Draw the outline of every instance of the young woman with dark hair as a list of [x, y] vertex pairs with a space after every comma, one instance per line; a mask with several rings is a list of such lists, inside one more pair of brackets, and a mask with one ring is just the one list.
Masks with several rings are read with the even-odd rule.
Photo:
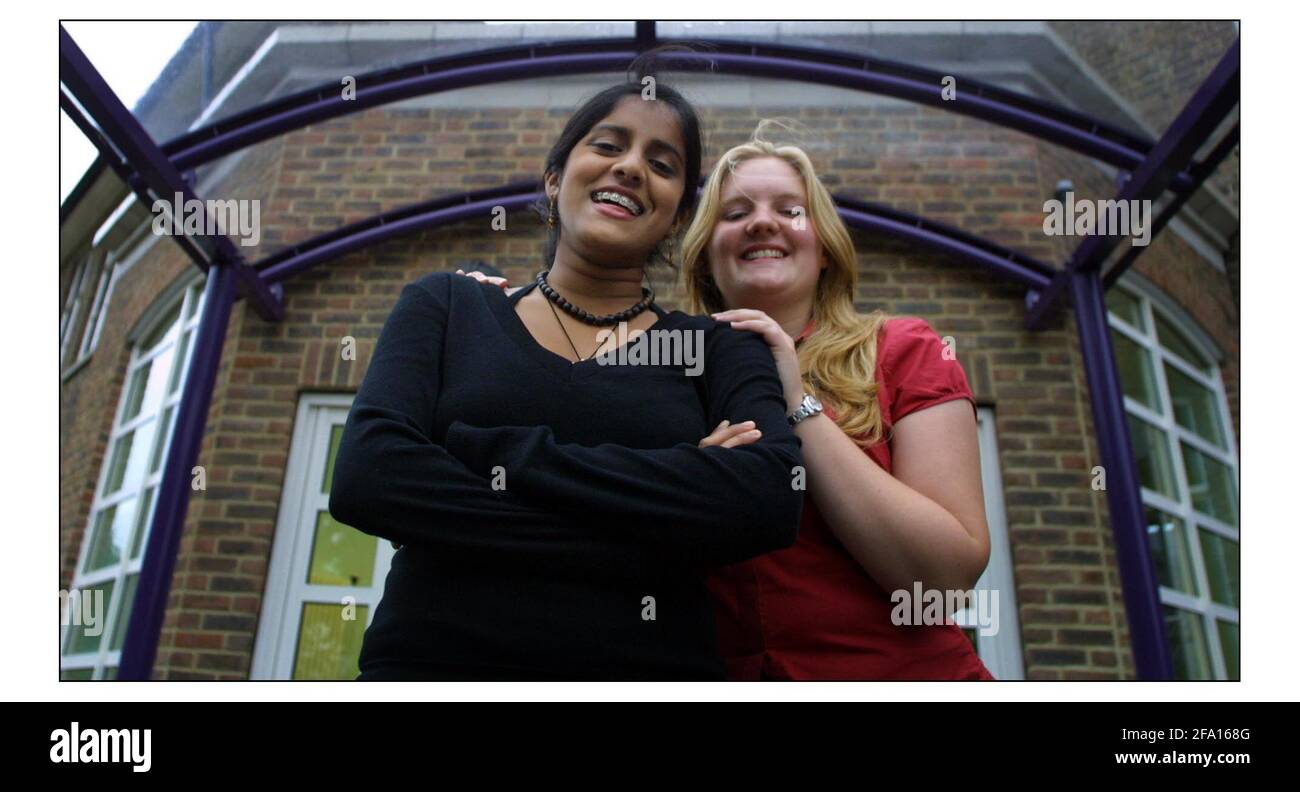
[[[546, 160], [547, 267], [537, 281], [512, 293], [450, 273], [431, 274], [405, 287], [383, 330], [349, 416], [335, 466], [329, 511], [342, 522], [400, 545], [362, 648], [359, 679], [722, 679], [704, 571], [792, 544], [803, 499], [790, 480], [801, 460], [798, 441], [787, 423], [780, 379], [763, 340], [701, 317], [663, 311], [641, 285], [649, 261], [672, 257], [672, 239], [691, 217], [699, 175], [701, 143], [698, 119], [688, 102], [661, 81], [648, 101], [638, 79], [600, 92], [573, 114]], [[701, 376], [688, 377], [680, 360], [653, 365], [602, 365], [595, 355], [614, 349], [619, 337], [603, 332], [621, 320], [636, 334], [625, 346], [645, 343], [650, 331], [700, 333], [704, 341]]]

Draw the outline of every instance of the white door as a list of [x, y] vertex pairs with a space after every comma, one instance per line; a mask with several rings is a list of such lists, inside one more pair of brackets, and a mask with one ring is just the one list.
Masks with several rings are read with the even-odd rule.
[[252, 679], [307, 680], [356, 679], [362, 636], [380, 599], [394, 550], [389, 543], [333, 520], [327, 508], [333, 465], [352, 398], [350, 394], [305, 394], [300, 401], [289, 458], [251, 673]]

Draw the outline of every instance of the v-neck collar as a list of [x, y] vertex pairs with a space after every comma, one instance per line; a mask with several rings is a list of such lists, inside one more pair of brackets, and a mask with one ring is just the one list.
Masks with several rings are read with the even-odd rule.
[[[525, 353], [531, 357], [543, 368], [564, 382], [571, 382], [576, 379], [588, 377], [590, 373], [604, 367], [599, 362], [600, 355], [594, 355], [580, 361], [572, 361], [548, 349], [537, 341], [517, 313], [514, 306], [538, 284], [534, 281], [509, 295], [501, 294], [504, 299], [491, 299], [489, 303], [503, 329]], [[649, 331], [660, 327], [670, 314], [652, 302], [650, 309], [659, 317], [657, 321], [635, 338], [601, 354], [622, 354], [618, 350], [640, 343], [649, 335]], [[617, 331], [617, 326], [610, 329]]]

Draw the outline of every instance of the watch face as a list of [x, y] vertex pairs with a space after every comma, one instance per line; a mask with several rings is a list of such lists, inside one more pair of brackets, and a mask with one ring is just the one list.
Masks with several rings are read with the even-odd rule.
[[818, 398], [812, 395], [807, 395], [805, 401], [807, 406], [814, 410], [819, 410], [823, 409], [823, 405]]

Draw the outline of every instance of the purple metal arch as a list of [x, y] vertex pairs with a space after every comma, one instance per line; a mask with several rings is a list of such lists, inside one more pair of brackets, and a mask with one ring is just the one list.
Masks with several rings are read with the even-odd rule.
[[[70, 89], [105, 132], [95, 138], [105, 158], [135, 170], [127, 184], [165, 195], [177, 184], [178, 171], [311, 122], [422, 93], [519, 78], [622, 68], [636, 52], [658, 42], [651, 22], [638, 22], [635, 42], [625, 51], [607, 41], [538, 47], [518, 48], [426, 63], [369, 76], [345, 109], [332, 86], [265, 105], [177, 139], [161, 150], [127, 112], [61, 27], [61, 61]], [[849, 54], [719, 41], [706, 59], [722, 72], [803, 80], [886, 94], [967, 114], [1020, 130], [1139, 173], [1125, 190], [1157, 194], [1167, 187], [1180, 194], [1193, 190], [1212, 166], [1193, 165], [1189, 173], [1172, 166], [1176, 160], [1189, 161], [1194, 150], [1160, 151], [1104, 123], [971, 80], [963, 80], [958, 102], [943, 102], [937, 73]], [[219, 245], [209, 273], [205, 306], [175, 428], [119, 673], [121, 679], [148, 679], [152, 666], [187, 502], [189, 466], [196, 460], [237, 280], [266, 309], [267, 284], [390, 235], [380, 224], [319, 237], [316, 244], [272, 262], [248, 284], [248, 268]], [[1069, 287], [1080, 307], [1080, 329], [1104, 459], [1127, 480], [1124, 496], [1111, 496], [1135, 653], [1142, 678], [1170, 678], [1171, 672], [1141, 515], [1131, 448], [1124, 423], [1117, 371], [1106, 327], [1100, 280], [1094, 272], [1070, 272]], [[923, 220], [842, 205], [840, 211], [854, 226], [910, 238], [1040, 289], [1063, 288], [1065, 279], [1047, 281], [1041, 264], [1015, 252]], [[461, 220], [494, 205], [522, 206], [536, 196], [525, 194], [468, 201], [402, 217], [405, 230]], [[1196, 118], [1211, 111], [1193, 101], [1183, 113]], [[520, 60], [500, 62], [512, 50]]]
[[[944, 74], [921, 67], [849, 53], [753, 42], [692, 40], [694, 44], [710, 48], [704, 53], [666, 52], [659, 58], [665, 70], [698, 68], [703, 64], [715, 72], [809, 82], [890, 96], [981, 119], [1047, 140], [1126, 170], [1137, 168], [1150, 152], [1153, 143], [1101, 120], [970, 78], [959, 78], [956, 98], [948, 102], [941, 97]], [[517, 46], [433, 59], [359, 76], [355, 99], [344, 100], [337, 85], [320, 86], [269, 102], [187, 133], [162, 146], [178, 168], [187, 169], [303, 126], [416, 96], [517, 79], [623, 70], [647, 43], [645, 39], [610, 39]], [[1192, 175], [1180, 172], [1169, 186], [1178, 193], [1192, 188]], [[649, 39], [648, 43], [669, 43], [669, 39]]]
[[[278, 283], [307, 269], [354, 251], [400, 236], [476, 218], [488, 217], [497, 206], [511, 213], [530, 207], [542, 198], [539, 182], [525, 182], [446, 196], [363, 220], [304, 241], [264, 259], [254, 266], [267, 282]], [[969, 233], [893, 208], [843, 196], [836, 196], [837, 209], [848, 226], [866, 231], [883, 234], [932, 249], [1018, 282], [1032, 289], [1046, 288], [1054, 271], [1049, 265]]]

